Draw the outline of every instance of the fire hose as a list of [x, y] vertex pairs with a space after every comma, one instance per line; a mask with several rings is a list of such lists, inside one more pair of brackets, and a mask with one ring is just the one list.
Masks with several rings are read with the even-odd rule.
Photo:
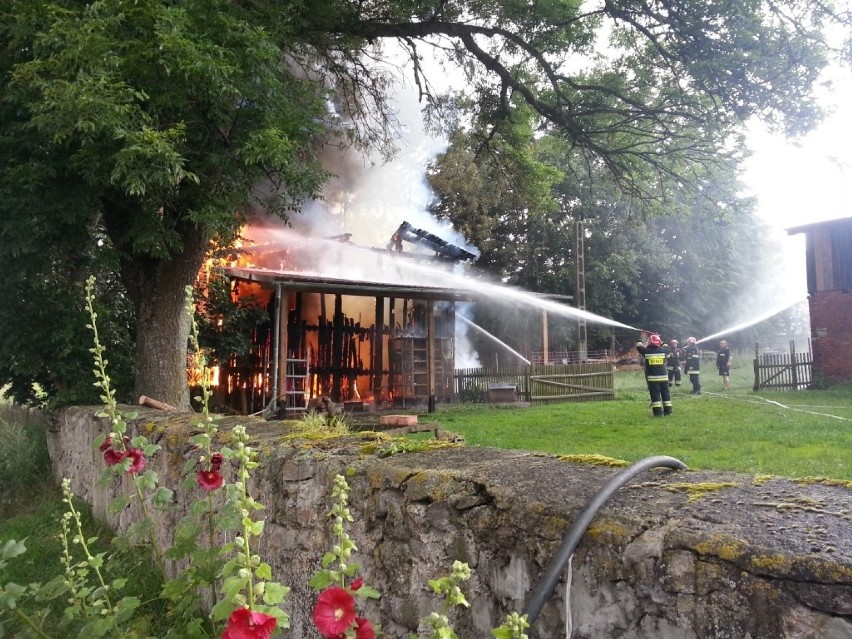
[[[641, 460], [622, 470], [610, 479], [589, 501], [567, 531], [560, 547], [549, 563], [536, 589], [529, 599], [523, 611], [531, 628], [538, 617], [544, 604], [551, 597], [559, 579], [584, 534], [600, 508], [623, 486], [640, 473], [653, 468], [662, 467], [678, 470], [686, 469], [687, 465], [675, 458], [667, 456], [652, 456]], [[566, 596], [566, 608], [569, 603]]]

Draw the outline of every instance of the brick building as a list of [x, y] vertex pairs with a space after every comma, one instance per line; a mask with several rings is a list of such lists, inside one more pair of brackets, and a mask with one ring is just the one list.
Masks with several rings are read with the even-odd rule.
[[852, 217], [804, 225], [788, 229], [790, 235], [804, 233], [806, 237], [806, 265], [815, 377], [831, 382], [852, 380]]

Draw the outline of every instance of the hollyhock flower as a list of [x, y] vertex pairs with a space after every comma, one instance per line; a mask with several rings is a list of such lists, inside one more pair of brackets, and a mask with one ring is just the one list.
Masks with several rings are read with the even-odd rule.
[[341, 587], [333, 586], [323, 591], [319, 596], [313, 612], [313, 620], [320, 633], [327, 637], [335, 637], [349, 629], [356, 617], [355, 612], [355, 602], [351, 594]]
[[107, 465], [111, 466], [115, 465], [119, 463], [124, 459], [125, 453], [122, 451], [109, 448], [103, 451], [103, 456], [104, 460]]
[[218, 472], [220, 469], [223, 461], [223, 457], [221, 453], [217, 452], [212, 454], [211, 459], [211, 465], [210, 463], [211, 470]]
[[355, 639], [375, 639], [375, 631], [371, 623], [367, 619], [360, 617], [356, 617], [355, 622]]
[[107, 436], [104, 441], [99, 447], [100, 452], [105, 452], [112, 448], [112, 444], [113, 442], [112, 437], [108, 436]]
[[197, 483], [204, 491], [209, 492], [217, 489], [223, 485], [223, 477], [218, 471], [214, 470], [204, 471], [206, 470], [197, 471]]
[[144, 470], [146, 463], [145, 457], [143, 451], [137, 448], [129, 448], [124, 455], [132, 460], [127, 472], [134, 475]]
[[350, 588], [353, 592], [358, 590], [363, 586], [364, 582], [363, 578], [359, 577], [352, 581]]
[[219, 639], [268, 639], [276, 629], [277, 620], [273, 617], [260, 612], [256, 612], [243, 607], [235, 609], [229, 618], [225, 629]]

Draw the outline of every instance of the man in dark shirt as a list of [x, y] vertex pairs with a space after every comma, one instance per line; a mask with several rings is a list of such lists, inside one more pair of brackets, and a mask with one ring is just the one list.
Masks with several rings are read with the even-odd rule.
[[726, 340], [721, 340], [719, 346], [719, 350], [717, 353], [716, 365], [723, 382], [723, 390], [729, 390], [730, 386], [730, 367], [732, 363], [732, 358], [731, 351]]
[[700, 365], [701, 353], [697, 346], [697, 341], [695, 337], [687, 337], [687, 345], [683, 352], [685, 362], [684, 367], [684, 371], [689, 377], [693, 389], [692, 394], [701, 394], [700, 377]]
[[666, 360], [666, 366], [668, 377], [668, 383], [669, 387], [681, 385], [681, 351], [678, 346], [678, 340], [672, 338], [668, 345], [668, 352]]

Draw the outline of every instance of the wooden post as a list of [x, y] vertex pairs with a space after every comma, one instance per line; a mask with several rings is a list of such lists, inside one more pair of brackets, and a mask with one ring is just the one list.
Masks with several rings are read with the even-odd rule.
[[372, 368], [372, 382], [371, 386], [376, 405], [380, 404], [383, 373], [383, 366], [384, 356], [383, 352], [384, 332], [384, 317], [385, 313], [384, 308], [385, 301], [383, 297], [376, 297], [375, 302], [375, 329], [372, 336], [372, 358], [370, 364]]
[[333, 325], [332, 350], [332, 389], [331, 396], [333, 402], [341, 402], [341, 373], [343, 349], [343, 341], [344, 317], [342, 309], [342, 294], [335, 294], [335, 303]]
[[427, 300], [427, 363], [428, 413], [434, 413], [436, 409], [435, 374], [435, 329], [434, 300]]
[[793, 390], [798, 390], [798, 364], [796, 360], [795, 342], [792, 339], [790, 342], [790, 351], [792, 371], [792, 380]]
[[759, 346], [757, 342], [755, 344], [754, 371], [754, 379], [753, 390], [757, 392], [760, 388], [759, 373], [760, 369], [759, 354]]
[[542, 364], [549, 364], [549, 346], [548, 323], [548, 319], [547, 310], [543, 309], [542, 312], [542, 343], [543, 353]]
[[288, 390], [287, 386], [288, 364], [288, 336], [289, 314], [289, 295], [287, 290], [282, 287], [279, 302], [279, 321], [278, 332], [279, 336], [278, 365], [278, 377], [276, 403], [279, 398], [283, 397], [284, 413], [286, 416], [287, 398], [286, 391]]

